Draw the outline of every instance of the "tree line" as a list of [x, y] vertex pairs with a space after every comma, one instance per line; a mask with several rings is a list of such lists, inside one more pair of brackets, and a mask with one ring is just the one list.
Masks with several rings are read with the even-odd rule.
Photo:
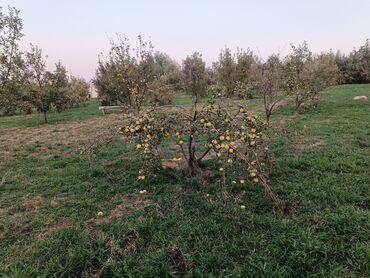
[[101, 56], [94, 81], [99, 97], [107, 104], [120, 104], [140, 110], [142, 104], [157, 105], [171, 104], [177, 92], [187, 92], [197, 95], [205, 96], [211, 94], [231, 98], [247, 98], [262, 97], [267, 120], [268, 122], [273, 110], [278, 107], [281, 100], [286, 97], [293, 98], [296, 111], [303, 106], [316, 105], [319, 99], [319, 92], [332, 85], [352, 83], [370, 83], [370, 47], [368, 39], [362, 47], [348, 54], [325, 52], [317, 54], [312, 53], [305, 41], [299, 45], [291, 45], [291, 52], [283, 58], [278, 52], [264, 59], [254, 54], [250, 49], [238, 49], [235, 54], [227, 47], [220, 52], [218, 60], [208, 67], [202, 58], [201, 54], [197, 52], [184, 59], [181, 65], [172, 59], [165, 53], [155, 52], [150, 42], [145, 42], [140, 35], [135, 47], [131, 47], [129, 40], [118, 35], [117, 40], [112, 40], [110, 51], [106, 56]]
[[19, 47], [19, 43], [23, 36], [22, 30], [23, 26], [20, 11], [13, 7], [9, 7], [6, 13], [0, 6], [0, 115], [13, 115], [17, 113], [24, 113], [28, 114], [37, 111], [44, 114], [44, 121], [47, 122], [47, 113], [53, 109], [59, 112], [84, 102], [90, 98], [89, 84], [82, 78], [69, 75], [65, 67], [60, 61], [55, 64], [55, 68], [52, 72], [46, 69], [46, 58], [39, 47], [31, 44], [29, 51], [22, 52]]
[[[285, 97], [293, 98], [296, 111], [303, 106], [315, 105], [319, 99], [319, 92], [331, 85], [353, 83], [370, 83], [370, 44], [369, 39], [360, 47], [347, 54], [330, 52], [315, 54], [310, 51], [306, 42], [299, 45], [292, 45], [290, 54], [283, 57], [277, 52], [264, 59], [256, 55], [249, 49], [238, 49], [235, 53], [227, 47], [220, 51], [218, 61], [207, 67], [200, 53], [196, 52], [184, 59], [181, 64], [170, 58], [167, 54], [155, 51], [151, 43], [139, 36], [133, 48], [129, 40], [118, 35], [116, 39], [112, 39], [109, 53], [100, 55], [95, 77], [93, 81], [103, 105], [120, 104], [139, 111], [143, 105], [162, 105], [171, 104], [177, 92], [186, 92], [198, 96], [215, 95], [230, 98], [247, 98], [262, 97], [267, 120], [268, 122], [273, 111]], [[81, 78], [70, 76], [61, 62], [56, 63], [53, 71], [47, 70], [45, 64], [46, 58], [39, 47], [31, 45], [30, 50], [23, 52], [19, 49], [19, 43], [23, 35], [22, 30], [23, 26], [18, 9], [9, 6], [6, 14], [0, 6], [0, 115], [13, 115], [17, 113], [30, 113], [37, 111], [44, 114], [45, 122], [47, 122], [47, 113], [51, 110], [61, 111], [79, 104], [89, 99], [89, 84]]]

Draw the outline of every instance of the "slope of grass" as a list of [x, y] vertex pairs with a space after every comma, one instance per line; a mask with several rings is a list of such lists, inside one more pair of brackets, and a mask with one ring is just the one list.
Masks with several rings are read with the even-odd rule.
[[[80, 154], [81, 144], [67, 144], [68, 138], [61, 142], [56, 138], [29, 145], [12, 146], [13, 156], [0, 162], [0, 276], [11, 277], [82, 277], [168, 277], [172, 276], [211, 277], [368, 277], [370, 273], [369, 265], [370, 195], [370, 102], [351, 100], [354, 95], [370, 95], [370, 85], [336, 86], [325, 92], [318, 107], [296, 114], [289, 106], [278, 109], [273, 117], [274, 131], [278, 134], [271, 140], [271, 148], [277, 158], [271, 179], [273, 189], [282, 196], [299, 200], [298, 213], [287, 215], [274, 215], [271, 211], [271, 203], [263, 197], [259, 187], [248, 185], [244, 188], [228, 188], [228, 195], [221, 194], [219, 183], [203, 184], [171, 170], [158, 170], [156, 176], [141, 182], [137, 182], [137, 172], [140, 166], [133, 153], [118, 140], [104, 148], [91, 160]], [[64, 121], [75, 118], [86, 119], [83, 113], [73, 110], [65, 112]], [[26, 135], [34, 136], [26, 118], [16, 123], [23, 127]], [[0, 126], [8, 125], [9, 119], [0, 118]], [[101, 124], [109, 123], [108, 117], [101, 117]], [[0, 151], [9, 150], [10, 146], [3, 145]], [[139, 194], [144, 188], [148, 193]], [[101, 210], [104, 216], [96, 215]]]

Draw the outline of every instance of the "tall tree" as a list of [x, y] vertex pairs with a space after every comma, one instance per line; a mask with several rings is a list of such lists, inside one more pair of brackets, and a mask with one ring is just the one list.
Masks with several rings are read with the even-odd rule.
[[266, 118], [266, 122], [269, 123], [271, 115], [273, 111], [277, 106], [280, 100], [279, 93], [282, 87], [283, 83], [283, 68], [282, 64], [278, 55], [271, 55], [264, 64], [260, 65], [257, 71], [256, 79], [257, 83], [257, 87], [263, 98], [263, 101]]
[[23, 62], [19, 48], [19, 42], [23, 35], [22, 30], [23, 26], [22, 21], [19, 15], [20, 11], [13, 7], [9, 6], [7, 15], [3, 11], [1, 6], [0, 9], [0, 113], [7, 114], [14, 114], [22, 98], [21, 94]]
[[207, 73], [205, 63], [202, 58], [201, 53], [196, 52], [189, 56], [183, 61], [182, 67], [184, 82], [184, 90], [191, 94], [197, 99], [202, 96], [205, 96], [207, 92], [206, 87], [207, 89]]
[[77, 104], [83, 103], [90, 99], [91, 95], [90, 94], [90, 85], [83, 79], [79, 77], [75, 77], [71, 76], [68, 85], [68, 93], [70, 104], [69, 102], [69, 107], [71, 107]]
[[365, 81], [366, 83], [370, 82], [370, 40], [368, 39], [367, 39], [364, 45], [359, 48], [358, 52], [361, 63], [361, 66]]
[[236, 84], [237, 78], [237, 69], [234, 56], [229, 48], [226, 48], [220, 52], [218, 62], [214, 64], [214, 68], [216, 75], [217, 81], [225, 90], [226, 96], [233, 96]]
[[47, 115], [51, 108], [54, 101], [53, 97], [54, 95], [51, 89], [52, 81], [52, 74], [46, 70], [45, 61], [42, 54], [42, 50], [37, 46], [31, 45], [31, 51], [26, 53], [27, 63], [27, 73], [30, 96], [30, 100], [38, 111], [44, 114], [44, 120], [46, 124], [48, 122]]
[[155, 80], [154, 67], [153, 48], [150, 42], [145, 41], [138, 35], [137, 46], [132, 49], [128, 40], [119, 36], [117, 41], [111, 41], [111, 48], [107, 58], [104, 60], [100, 58], [99, 65], [94, 83], [97, 88], [99, 96], [112, 101], [117, 101], [128, 106], [132, 107], [138, 112], [146, 100], [150, 99], [150, 84]]
[[55, 69], [52, 73], [48, 73], [49, 79], [49, 84], [50, 96], [52, 100], [53, 104], [58, 112], [62, 111], [73, 106], [73, 97], [69, 91], [69, 80], [66, 68], [62, 65], [60, 61], [55, 64]]
[[286, 59], [286, 69], [287, 83], [286, 85], [288, 93], [294, 96], [295, 100], [295, 108], [297, 111], [303, 103], [306, 98], [307, 98], [308, 94], [305, 88], [305, 84], [302, 75], [305, 65], [311, 58], [312, 54], [308, 47], [307, 43], [305, 40], [302, 44], [297, 46], [291, 45], [293, 53], [289, 55]]

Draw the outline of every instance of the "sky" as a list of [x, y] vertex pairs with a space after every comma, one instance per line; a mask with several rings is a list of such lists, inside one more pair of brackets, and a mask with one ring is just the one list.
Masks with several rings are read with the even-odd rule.
[[289, 53], [291, 43], [298, 44], [305, 40], [313, 52], [340, 50], [346, 53], [363, 44], [370, 35], [370, 0], [225, 0], [111, 0], [0, 0], [0, 6], [4, 7], [10, 5], [20, 10], [24, 26], [23, 30], [24, 36], [21, 43], [21, 49], [28, 50], [30, 42], [38, 46], [48, 55], [47, 64], [50, 69], [59, 59], [71, 73], [90, 80], [94, 77], [99, 54], [108, 52], [110, 39], [119, 34], [126, 36], [134, 43], [138, 33], [146, 40], [150, 40], [157, 51], [165, 52], [180, 63], [187, 56], [196, 51], [200, 52], [208, 65], [217, 60], [220, 50], [226, 46], [234, 50], [238, 48], [251, 49], [255, 54], [265, 57], [273, 53], [279, 53], [283, 56]]

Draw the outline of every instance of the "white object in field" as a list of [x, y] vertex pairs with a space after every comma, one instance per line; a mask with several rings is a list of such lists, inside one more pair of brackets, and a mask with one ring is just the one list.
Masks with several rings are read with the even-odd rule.
[[99, 106], [99, 111], [100, 109], [103, 113], [104, 115], [106, 111], [106, 110], [113, 109], [123, 108], [125, 106]]
[[366, 96], [356, 96], [352, 99], [357, 100], [366, 100], [369, 98]]

